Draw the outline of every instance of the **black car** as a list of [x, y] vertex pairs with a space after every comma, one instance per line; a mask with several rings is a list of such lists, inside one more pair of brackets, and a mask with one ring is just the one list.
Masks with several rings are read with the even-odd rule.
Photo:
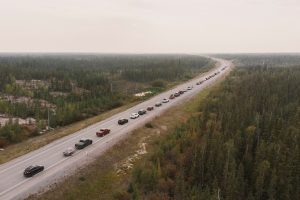
[[23, 174], [24, 174], [25, 177], [31, 177], [40, 172], [44, 170], [44, 166], [36, 165], [32, 165], [34, 166], [30, 166], [25, 169]]
[[127, 123], [128, 123], [128, 119], [122, 118], [123, 119], [119, 119], [118, 122], [119, 125], [123, 125]]
[[161, 102], [157, 102], [155, 105], [157, 107], [159, 107], [163, 104]]
[[143, 109], [139, 110], [138, 113], [139, 115], [143, 115], [146, 114], [147, 111]]
[[77, 143], [75, 144], [75, 148], [78, 149], [82, 149], [88, 146], [89, 145], [91, 145], [93, 141], [90, 139], [82, 139]]

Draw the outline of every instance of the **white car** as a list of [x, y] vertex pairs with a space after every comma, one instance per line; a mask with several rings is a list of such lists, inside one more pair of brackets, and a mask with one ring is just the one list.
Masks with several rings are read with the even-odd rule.
[[132, 113], [130, 117], [131, 119], [135, 119], [139, 117], [139, 114], [137, 113]]
[[190, 86], [186, 89], [188, 90], [192, 90], [193, 87]]
[[164, 103], [168, 103], [169, 101], [169, 99], [165, 98], [164, 98], [162, 102]]

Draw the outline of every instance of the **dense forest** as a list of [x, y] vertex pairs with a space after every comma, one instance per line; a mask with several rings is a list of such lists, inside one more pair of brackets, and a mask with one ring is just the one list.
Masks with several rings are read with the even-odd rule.
[[[0, 114], [10, 117], [33, 118], [37, 120], [38, 129], [45, 127], [49, 115], [51, 127], [63, 126], [82, 119], [96, 115], [103, 112], [137, 100], [132, 94], [144, 91], [151, 91], [152, 95], [167, 88], [168, 84], [175, 83], [186, 80], [210, 68], [212, 60], [200, 56], [184, 55], [121, 55], [99, 54], [0, 54]], [[17, 124], [10, 124], [6, 127], [0, 128], [0, 145], [18, 142], [26, 138], [31, 132], [34, 136], [38, 130], [22, 132]]]
[[242, 66], [270, 66], [274, 67], [279, 66], [277, 67], [295, 66], [299, 66], [300, 60], [300, 54], [298, 53], [290, 54], [292, 53], [281, 53], [273, 54], [275, 53], [258, 54], [252, 53], [254, 54], [221, 54], [213, 55], [219, 57], [226, 59], [230, 59], [235, 61], [237, 65]]
[[158, 142], [157, 146], [147, 159], [134, 168], [129, 186], [127, 191], [133, 199], [152, 199], [205, 200], [255, 200], [271, 199], [275, 200], [300, 199], [300, 67], [274, 67], [268, 66], [256, 66], [238, 67], [222, 85], [212, 91], [204, 103], [199, 106], [197, 114], [189, 119], [188, 123], [180, 125], [174, 132]]

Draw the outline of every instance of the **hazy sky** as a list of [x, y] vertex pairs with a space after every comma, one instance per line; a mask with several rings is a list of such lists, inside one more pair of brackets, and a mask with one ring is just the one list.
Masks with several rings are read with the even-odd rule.
[[300, 52], [300, 0], [0, 0], [0, 52], [41, 52], [103, 52], [134, 53], [195, 53], [218, 52]]

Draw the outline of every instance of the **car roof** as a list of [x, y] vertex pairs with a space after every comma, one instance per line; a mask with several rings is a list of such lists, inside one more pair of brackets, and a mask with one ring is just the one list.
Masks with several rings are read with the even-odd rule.
[[32, 170], [33, 168], [40, 167], [39, 165], [32, 165], [28, 167], [27, 166], [26, 170]]
[[34, 166], [30, 166], [26, 168], [26, 170], [30, 170], [34, 168]]

